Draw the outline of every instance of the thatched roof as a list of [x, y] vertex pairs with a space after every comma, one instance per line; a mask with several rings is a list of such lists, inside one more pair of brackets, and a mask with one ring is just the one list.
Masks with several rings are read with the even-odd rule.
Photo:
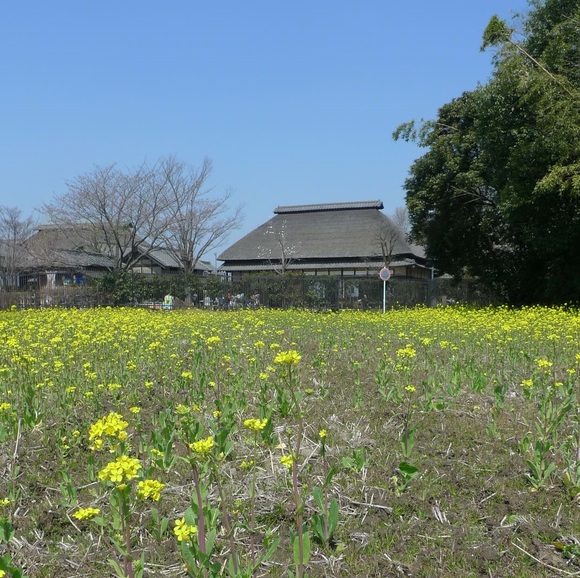
[[22, 269], [36, 270], [41, 269], [75, 269], [94, 268], [106, 270], [111, 270], [114, 266], [114, 261], [108, 257], [101, 254], [82, 250], [70, 249], [55, 249], [36, 252], [32, 252], [25, 255], [21, 264]]
[[[95, 267], [109, 269], [114, 269], [117, 265], [116, 260], [106, 255], [106, 244], [98, 241], [102, 236], [101, 232], [87, 225], [61, 225], [49, 224], [37, 226], [37, 230], [26, 242], [26, 249], [27, 259], [25, 265], [29, 268], [65, 267], [72, 268]], [[164, 269], [182, 269], [182, 265], [177, 259], [173, 252], [164, 248], [151, 248], [143, 244], [138, 250], [149, 259]], [[203, 272], [215, 272], [215, 267], [204, 261], [198, 261], [194, 269]]]
[[283, 248], [284, 252], [294, 260], [340, 260], [377, 258], [381, 256], [380, 237], [387, 238], [392, 245], [392, 255], [414, 257], [421, 259], [425, 256], [419, 248], [411, 247], [405, 239], [405, 235], [389, 217], [380, 211], [384, 207], [380, 200], [360, 202], [290, 206], [276, 207], [274, 217], [248, 234], [221, 253], [218, 258], [229, 266], [233, 261], [258, 261], [279, 259]]

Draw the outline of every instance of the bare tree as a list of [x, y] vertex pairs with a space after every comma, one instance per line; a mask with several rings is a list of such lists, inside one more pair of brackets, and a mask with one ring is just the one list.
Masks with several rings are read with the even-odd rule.
[[273, 221], [267, 228], [264, 234], [268, 237], [265, 240], [265, 247], [258, 247], [258, 254], [263, 258], [267, 259], [270, 264], [274, 266], [274, 271], [278, 274], [284, 275], [287, 271], [289, 265], [293, 262], [296, 251], [296, 246], [289, 243], [286, 232], [286, 219], [278, 222]]
[[239, 225], [241, 210], [237, 210], [231, 215], [226, 214], [229, 193], [217, 198], [211, 196], [212, 189], [205, 186], [211, 171], [211, 163], [207, 159], [199, 170], [192, 169], [170, 157], [158, 161], [153, 167], [145, 163], [133, 170], [121, 171], [114, 165], [99, 167], [68, 182], [66, 192], [55, 197], [52, 203], [46, 205], [42, 208], [54, 223], [62, 226], [62, 230], [74, 237], [75, 244], [107, 255], [114, 260], [116, 269], [129, 270], [141, 259], [151, 255], [158, 249], [170, 250], [186, 272], [192, 271], [200, 257], [219, 244], [231, 230]]
[[23, 217], [20, 209], [16, 207], [10, 207], [0, 206], [0, 277], [1, 281], [0, 286], [4, 288], [9, 288], [18, 286], [18, 271], [24, 267], [26, 255], [24, 243], [29, 236], [33, 233], [34, 227], [34, 221], [32, 217]]
[[400, 206], [395, 208], [395, 210], [391, 216], [392, 221], [399, 227], [404, 234], [406, 240], [410, 232], [410, 222], [408, 210], [406, 206]]
[[384, 263], [384, 267], [389, 267], [395, 253], [395, 249], [403, 234], [401, 230], [398, 226], [389, 226], [389, 222], [386, 222], [380, 226], [378, 226], [375, 232], [375, 240], [380, 252], [380, 254]]
[[55, 197], [53, 202], [44, 206], [43, 210], [55, 224], [62, 225], [65, 233], [69, 233], [76, 244], [82, 243], [84, 247], [106, 254], [114, 260], [117, 269], [130, 269], [138, 259], [149, 254], [159, 246], [167, 218], [168, 203], [164, 182], [160, 181], [156, 170], [144, 164], [129, 172], [123, 172], [114, 165], [103, 167], [96, 166], [93, 171], [80, 176], [67, 183], [68, 191]]
[[208, 253], [224, 241], [232, 230], [239, 228], [242, 217], [241, 206], [229, 213], [228, 203], [232, 194], [228, 192], [218, 197], [212, 196], [213, 189], [207, 185], [212, 171], [212, 165], [210, 159], [204, 159], [200, 168], [196, 169], [169, 157], [160, 162], [159, 170], [161, 181], [165, 182], [169, 203], [168, 212], [169, 218], [162, 235], [165, 246], [181, 265], [185, 273], [191, 273], [202, 256]]

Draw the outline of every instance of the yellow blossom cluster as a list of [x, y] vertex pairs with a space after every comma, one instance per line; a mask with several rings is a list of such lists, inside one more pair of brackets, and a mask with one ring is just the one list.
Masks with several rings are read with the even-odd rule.
[[297, 365], [301, 359], [301, 355], [297, 351], [293, 350], [287, 351], [281, 351], [276, 355], [274, 359], [274, 363], [282, 365]]
[[203, 460], [208, 458], [215, 444], [213, 436], [208, 437], [189, 444], [190, 450], [195, 454], [197, 458]]
[[291, 455], [283, 455], [280, 459], [281, 464], [289, 469], [292, 469], [292, 466], [294, 462], [293, 456]]
[[111, 411], [107, 416], [105, 416], [90, 426], [89, 431], [89, 441], [93, 442], [91, 449], [100, 449], [104, 443], [104, 438], [115, 438], [122, 441], [127, 439], [127, 434], [126, 429], [128, 426], [128, 422], [124, 421], [121, 415]]
[[160, 497], [160, 493], [163, 488], [167, 485], [156, 480], [150, 479], [138, 481], [138, 486], [137, 493], [138, 497], [142, 499], [150, 499], [154, 501], [159, 501]]
[[259, 431], [263, 430], [266, 426], [268, 422], [268, 418], [259, 419], [253, 418], [249, 418], [244, 421], [244, 427], [251, 430], [255, 431]]
[[538, 368], [541, 369], [545, 371], [549, 371], [552, 367], [554, 363], [546, 359], [535, 359]]
[[93, 518], [100, 513], [100, 509], [91, 507], [86, 508], [81, 508], [74, 513], [73, 517], [79, 520], [88, 520]]
[[137, 477], [141, 465], [138, 459], [123, 455], [106, 465], [98, 474], [99, 479], [103, 481], [109, 481], [117, 484], [121, 484]]
[[177, 538], [179, 542], [188, 541], [197, 534], [197, 530], [196, 526], [187, 524], [185, 517], [175, 521], [174, 533]]
[[397, 350], [396, 354], [398, 359], [411, 359], [416, 357], [417, 353], [415, 349], [410, 345], [407, 345], [403, 348], [401, 348]]

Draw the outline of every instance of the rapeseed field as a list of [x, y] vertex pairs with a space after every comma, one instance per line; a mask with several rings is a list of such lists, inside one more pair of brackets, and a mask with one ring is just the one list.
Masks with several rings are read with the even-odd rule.
[[0, 577], [309, 576], [580, 576], [580, 317], [576, 310], [535, 307], [522, 309], [446, 307], [367, 312], [315, 313], [301, 310], [155, 311], [129, 308], [17, 310], [0, 312]]

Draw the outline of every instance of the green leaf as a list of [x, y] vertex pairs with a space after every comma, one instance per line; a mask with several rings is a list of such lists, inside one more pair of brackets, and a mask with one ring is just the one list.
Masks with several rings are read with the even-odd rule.
[[310, 556], [310, 532], [307, 531], [303, 533], [303, 564], [305, 565], [309, 562]]
[[123, 569], [120, 566], [116, 560], [112, 559], [108, 559], [108, 561], [110, 565], [114, 570], [116, 574], [119, 578], [127, 578], [127, 576]]
[[216, 531], [217, 530], [213, 529], [206, 534], [206, 554], [207, 556], [211, 556], [213, 549], [216, 536]]
[[418, 468], [405, 461], [400, 463], [398, 467], [401, 472], [405, 475], [409, 477], [414, 477], [417, 473], [418, 472]]
[[0, 519], [0, 542], [8, 543], [14, 535], [14, 527], [11, 523], [5, 516]]
[[330, 485], [331, 481], [334, 476], [339, 470], [337, 466], [333, 465], [328, 472], [326, 476], [323, 485], [324, 489], [325, 488]]
[[312, 495], [315, 502], [318, 506], [321, 511], [324, 511], [324, 499], [323, 494], [320, 488], [315, 486], [312, 490]]
[[324, 519], [322, 515], [316, 515], [311, 518], [310, 523], [311, 528], [315, 536], [319, 542], [323, 543], [327, 540], [324, 535]]
[[332, 499], [330, 505], [328, 515], [328, 531], [329, 535], [327, 537], [329, 541], [333, 535], [338, 523], [339, 513], [339, 508], [336, 499]]
[[193, 573], [194, 575], [197, 574], [198, 569], [198, 565], [194, 556], [188, 543], [184, 541], [179, 542], [180, 552], [189, 572]]
[[261, 558], [260, 563], [262, 563], [266, 562], [271, 559], [278, 547], [280, 543], [280, 537], [276, 537], [272, 542], [269, 547], [267, 551], [265, 553]]

